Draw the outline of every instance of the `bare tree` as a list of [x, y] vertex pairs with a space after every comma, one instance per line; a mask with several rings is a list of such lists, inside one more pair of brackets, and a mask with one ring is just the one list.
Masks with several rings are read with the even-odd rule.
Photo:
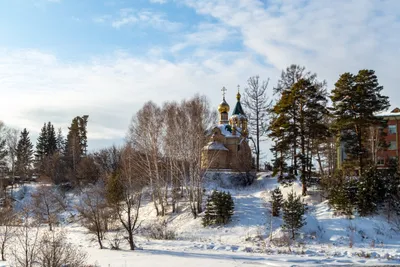
[[148, 179], [151, 192], [151, 196], [158, 216], [164, 216], [165, 214], [166, 205], [165, 201], [167, 192], [165, 190], [167, 181], [166, 180], [163, 171], [162, 161], [163, 133], [163, 118], [161, 110], [154, 102], [147, 102], [140, 111], [139, 110], [132, 120], [128, 135], [128, 140], [132, 145], [135, 150], [140, 152], [140, 160], [142, 163], [142, 175]]
[[5, 254], [8, 246], [9, 241], [13, 238], [16, 230], [15, 228], [16, 220], [16, 215], [13, 210], [12, 207], [5, 207], [7, 208], [0, 209], [0, 248], [2, 261], [6, 260]]
[[138, 222], [140, 206], [141, 206], [142, 193], [142, 189], [144, 185], [142, 177], [136, 172], [135, 166], [137, 163], [133, 149], [128, 145], [122, 150], [121, 161], [121, 167], [119, 173], [119, 182], [121, 186], [121, 195], [117, 202], [113, 204], [119, 219], [128, 236], [129, 245], [131, 250], [135, 250], [134, 233], [140, 225]]
[[184, 160], [182, 164], [186, 164], [182, 168], [186, 191], [193, 217], [197, 218], [198, 214], [202, 212], [203, 192], [203, 187], [204, 169], [202, 169], [201, 160], [201, 153], [203, 148], [206, 143], [206, 133], [216, 121], [216, 113], [211, 111], [208, 100], [204, 97], [197, 96], [181, 104], [181, 115], [186, 117], [182, 122], [181, 126], [186, 135], [183, 139], [179, 150]]
[[43, 223], [47, 223], [51, 232], [53, 229], [53, 225], [58, 222], [58, 217], [61, 212], [65, 210], [66, 204], [60, 193], [58, 193], [54, 187], [50, 186], [43, 185], [36, 190], [32, 195], [33, 202], [32, 203], [32, 210], [39, 222]]
[[7, 168], [7, 160], [6, 162], [7, 150], [6, 144], [5, 131], [6, 127], [2, 121], [0, 121], [0, 190], [2, 189], [2, 191], [0, 191], [0, 198], [4, 195], [5, 195], [5, 191], [6, 185], [5, 176]]
[[30, 212], [30, 207], [24, 206], [19, 216], [23, 224], [17, 229], [15, 247], [12, 252], [14, 257], [15, 265], [23, 267], [34, 267], [37, 262], [37, 257], [39, 249], [39, 240], [40, 230], [39, 226], [31, 221]]
[[18, 138], [19, 132], [17, 129], [12, 128], [8, 128], [6, 132], [6, 143], [8, 154], [8, 158], [11, 169], [11, 174], [13, 179], [14, 179], [16, 170], [15, 166], [17, 153]]
[[90, 234], [94, 234], [100, 247], [100, 249], [104, 249], [103, 242], [104, 238], [107, 231], [107, 223], [111, 216], [106, 199], [105, 194], [105, 190], [103, 182], [99, 182], [94, 185], [89, 187], [82, 193], [80, 202], [77, 209], [83, 220], [83, 224], [88, 230]]
[[42, 236], [40, 240], [40, 249], [38, 252], [38, 261], [41, 267], [62, 267], [66, 266], [71, 267], [81, 267], [86, 266], [86, 260], [87, 256], [86, 254], [65, 241], [66, 237], [65, 233], [61, 231], [54, 231], [50, 232], [45, 232]]
[[259, 80], [259, 76], [253, 76], [248, 79], [243, 101], [243, 104], [246, 110], [249, 121], [249, 125], [250, 135], [255, 137], [256, 170], [259, 171], [260, 165], [260, 142], [264, 141], [266, 140], [262, 138], [267, 134], [268, 126], [268, 121], [267, 123], [268, 115], [268, 111], [271, 106], [272, 102], [267, 95], [267, 91], [269, 80], [260, 82]]

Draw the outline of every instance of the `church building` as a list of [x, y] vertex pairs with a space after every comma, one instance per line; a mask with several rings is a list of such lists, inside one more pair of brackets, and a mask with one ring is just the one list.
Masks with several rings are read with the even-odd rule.
[[238, 172], [243, 171], [247, 171], [253, 168], [251, 150], [248, 143], [248, 119], [245, 114], [240, 101], [241, 97], [239, 90], [236, 97], [237, 101], [230, 118], [229, 117], [230, 106], [225, 99], [226, 88], [222, 88], [223, 99], [218, 107], [219, 117], [219, 123], [210, 132], [208, 136], [208, 144], [203, 148], [202, 155], [202, 168], [209, 170], [219, 170], [234, 171]]

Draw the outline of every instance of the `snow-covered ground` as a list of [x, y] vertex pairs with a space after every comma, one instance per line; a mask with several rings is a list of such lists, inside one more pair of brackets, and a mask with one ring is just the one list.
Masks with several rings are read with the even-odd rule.
[[[326, 201], [321, 202], [320, 196], [307, 196], [304, 200], [308, 205], [306, 220], [307, 224], [301, 230], [300, 236], [289, 248], [283, 240], [284, 235], [280, 227], [283, 219], [270, 217], [269, 206], [270, 192], [279, 185], [284, 195], [293, 190], [300, 195], [302, 185], [295, 183], [289, 187], [281, 187], [274, 178], [261, 174], [257, 180], [252, 186], [242, 189], [221, 189], [215, 183], [207, 186], [209, 193], [213, 189], [229, 191], [233, 196], [235, 204], [235, 212], [231, 222], [225, 226], [203, 228], [201, 224], [201, 218], [194, 220], [184, 202], [180, 204], [181, 210], [179, 214], [165, 216], [162, 220], [167, 220], [168, 229], [175, 232], [176, 236], [175, 240], [153, 240], [146, 236], [144, 230], [135, 238], [140, 250], [129, 251], [126, 244], [122, 244], [122, 249], [118, 251], [107, 249], [100, 250], [97, 244], [81, 225], [75, 222], [63, 226], [68, 233], [68, 240], [88, 253], [88, 263], [98, 266], [113, 267], [136, 266], [172, 266], [177, 267], [206, 266], [303, 266], [344, 265], [358, 264], [363, 265], [392, 265], [400, 263], [400, 235], [394, 229], [393, 225], [389, 224], [384, 217], [378, 216], [362, 218], [357, 216], [351, 220], [344, 217], [334, 216], [334, 212], [328, 205]], [[141, 210], [142, 229], [146, 229], [149, 225], [159, 222], [151, 203], [146, 203]], [[0, 266], [9, 266], [5, 264], [0, 262]], [[269, 241], [271, 235], [274, 242]], [[278, 246], [280, 240], [283, 246]], [[104, 245], [109, 246], [107, 240]]]

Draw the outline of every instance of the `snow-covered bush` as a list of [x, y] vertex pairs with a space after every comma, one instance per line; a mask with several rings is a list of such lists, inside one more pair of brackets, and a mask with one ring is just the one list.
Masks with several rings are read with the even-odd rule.
[[160, 240], [172, 240], [176, 239], [176, 234], [174, 230], [168, 227], [167, 220], [162, 220], [164, 221], [159, 221], [151, 225], [145, 229], [144, 230], [144, 231], [150, 238]]

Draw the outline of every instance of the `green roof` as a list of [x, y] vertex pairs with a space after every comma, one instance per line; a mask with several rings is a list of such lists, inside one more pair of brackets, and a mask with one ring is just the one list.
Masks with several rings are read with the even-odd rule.
[[234, 109], [232, 115], [245, 115], [245, 114], [241, 105], [240, 101], [239, 100], [236, 104]]

